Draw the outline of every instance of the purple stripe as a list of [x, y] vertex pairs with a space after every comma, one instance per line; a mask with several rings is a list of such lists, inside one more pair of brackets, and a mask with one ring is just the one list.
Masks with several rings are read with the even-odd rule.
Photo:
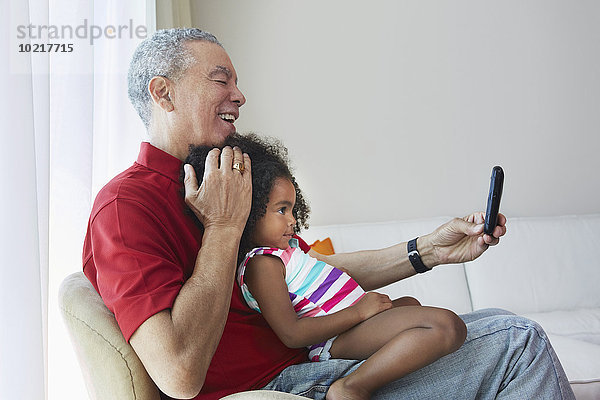
[[312, 303], [316, 303], [342, 274], [341, 270], [333, 268], [331, 272], [317, 290], [315, 290], [309, 299]]
[[321, 342], [323, 343], [316, 344], [309, 347], [309, 351], [311, 351], [321, 347], [324, 347], [326, 342]]
[[289, 296], [291, 301], [293, 302], [293, 300], [297, 297], [296, 294], [289, 292]]

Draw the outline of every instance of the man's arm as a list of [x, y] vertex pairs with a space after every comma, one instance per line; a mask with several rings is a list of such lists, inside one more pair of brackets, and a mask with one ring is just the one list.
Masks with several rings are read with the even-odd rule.
[[[439, 227], [431, 234], [419, 237], [417, 241], [417, 246], [423, 262], [429, 269], [439, 265], [468, 262], [478, 258], [490, 246], [496, 245], [501, 237], [506, 233], [506, 217], [500, 213], [498, 217], [498, 224], [495, 229], [492, 236], [483, 233], [484, 213], [478, 212], [462, 218], [456, 218]], [[366, 290], [373, 290], [417, 274], [408, 258], [406, 242], [383, 249], [362, 251], [324, 256], [311, 250], [310, 255], [316, 258], [346, 271]]]
[[[185, 186], [187, 203], [204, 225], [204, 233], [192, 275], [183, 285], [171, 309], [160, 312], [147, 319], [132, 335], [130, 342], [149, 374], [160, 389], [170, 397], [189, 398], [196, 396], [202, 388], [210, 362], [220, 340], [227, 319], [236, 267], [239, 243], [249, 212], [251, 201], [251, 170], [250, 159], [238, 149], [224, 148], [221, 154], [221, 168], [218, 167], [219, 151], [215, 149], [209, 153], [202, 184], [199, 188], [193, 169], [186, 166]], [[243, 161], [245, 166], [244, 174], [231, 169], [233, 162]]]

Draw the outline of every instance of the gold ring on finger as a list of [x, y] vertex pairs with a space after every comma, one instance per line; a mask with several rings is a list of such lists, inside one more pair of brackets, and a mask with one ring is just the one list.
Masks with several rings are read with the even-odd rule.
[[234, 169], [240, 172], [241, 174], [244, 170], [244, 164], [242, 163], [234, 163], [232, 167]]

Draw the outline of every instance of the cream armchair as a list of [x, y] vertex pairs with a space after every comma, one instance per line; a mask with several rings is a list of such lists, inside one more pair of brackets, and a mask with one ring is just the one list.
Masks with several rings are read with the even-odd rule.
[[[126, 342], [117, 324], [114, 316], [104, 304], [101, 298], [81, 271], [67, 276], [62, 283], [59, 292], [59, 305], [81, 367], [90, 398], [96, 400], [134, 400], [160, 400], [160, 393], [131, 346]], [[226, 399], [237, 400], [267, 399], [274, 400], [282, 400], [305, 399], [302, 397], [278, 392], [252, 391], [227, 396]]]

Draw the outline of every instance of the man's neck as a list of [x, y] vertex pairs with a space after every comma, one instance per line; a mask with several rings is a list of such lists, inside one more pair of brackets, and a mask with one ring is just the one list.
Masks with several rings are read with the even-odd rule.
[[187, 157], [185, 153], [181, 151], [181, 146], [175, 139], [176, 135], [169, 133], [169, 128], [159, 123], [151, 123], [147, 131], [148, 137], [147, 141], [155, 147], [183, 161]]

